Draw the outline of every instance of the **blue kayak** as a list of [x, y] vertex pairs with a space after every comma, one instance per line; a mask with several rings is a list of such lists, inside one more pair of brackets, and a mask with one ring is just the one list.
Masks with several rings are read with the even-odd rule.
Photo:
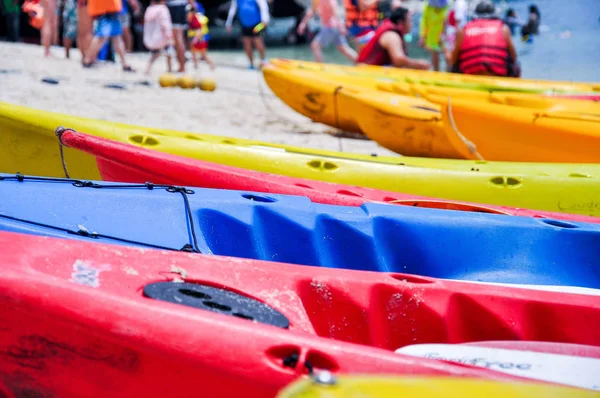
[[372, 203], [357, 207], [315, 204], [305, 197], [221, 190], [174, 187], [154, 185], [96, 182], [0, 174], [0, 230], [127, 245], [204, 253], [335, 268], [408, 273], [439, 278], [502, 283], [573, 286], [600, 288], [600, 225], [523, 217], [399, 206]]

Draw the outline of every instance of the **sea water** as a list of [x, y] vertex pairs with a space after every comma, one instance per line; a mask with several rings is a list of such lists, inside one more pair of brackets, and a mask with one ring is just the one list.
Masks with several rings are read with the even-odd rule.
[[[541, 11], [541, 21], [540, 34], [534, 37], [533, 43], [523, 43], [519, 32], [513, 37], [522, 67], [523, 78], [575, 81], [600, 81], [600, 0], [511, 0], [496, 3], [499, 9], [514, 8], [521, 20], [526, 21], [528, 14], [528, 6], [534, 2]], [[271, 40], [268, 50], [268, 57], [277, 57], [307, 60], [313, 60], [309, 45], [273, 45]], [[410, 46], [410, 56], [418, 58], [428, 58], [427, 53], [416, 45], [417, 39], [419, 15], [415, 13], [413, 21], [413, 31], [416, 35]], [[331, 63], [349, 64], [347, 60], [333, 48], [324, 49], [325, 61]], [[478, 1], [472, 0], [473, 6]], [[237, 49], [231, 52], [240, 53]]]

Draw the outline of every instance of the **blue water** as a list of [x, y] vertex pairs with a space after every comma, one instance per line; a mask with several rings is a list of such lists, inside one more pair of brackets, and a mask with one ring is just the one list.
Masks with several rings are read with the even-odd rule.
[[[522, 43], [519, 36], [514, 38], [523, 69], [523, 77], [562, 80], [600, 81], [600, 0], [538, 0], [537, 4], [542, 14], [542, 28], [539, 36], [535, 36], [533, 44]], [[505, 4], [515, 9], [521, 18], [526, 18], [529, 1], [509, 1]]]
[[[522, 43], [519, 34], [514, 37], [522, 68], [523, 78], [530, 78], [573, 81], [600, 81], [600, 0], [536, 0], [542, 15], [541, 31], [532, 44]], [[268, 51], [268, 57], [281, 57], [308, 60], [313, 60], [309, 47], [305, 46], [271, 46]], [[533, 1], [527, 0], [497, 1], [498, 8], [513, 7], [524, 21], [528, 16], [527, 8]], [[326, 62], [347, 64], [346, 59], [333, 48], [325, 51]], [[422, 49], [411, 46], [411, 56], [422, 58], [428, 57]], [[413, 30], [418, 29], [418, 16], [414, 17]]]

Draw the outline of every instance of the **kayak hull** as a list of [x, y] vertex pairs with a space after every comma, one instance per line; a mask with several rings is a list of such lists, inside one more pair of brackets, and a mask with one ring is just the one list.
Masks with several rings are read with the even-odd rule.
[[0, 205], [0, 230], [152, 248], [159, 248], [334, 268], [402, 272], [441, 278], [500, 283], [573, 286], [600, 288], [600, 279], [595, 270], [600, 264], [600, 225], [596, 224], [468, 212], [368, 203], [358, 207], [317, 204], [304, 197], [234, 191], [123, 183], [98, 183], [64, 179], [0, 175], [0, 195], [4, 198]]
[[483, 158], [492, 160], [501, 158], [510, 161], [523, 161], [544, 162], [548, 161], [565, 162], [600, 163], [600, 115], [585, 118], [578, 114], [549, 111], [535, 111], [498, 104], [483, 104], [479, 103], [475, 107], [472, 102], [459, 100], [449, 102], [441, 98], [436, 99], [442, 104], [443, 124], [448, 136], [453, 137], [457, 145], [460, 140], [458, 132], [473, 143]]
[[[0, 232], [0, 289], [0, 314], [5, 322], [0, 331], [0, 349], [7, 354], [0, 356], [0, 388], [7, 396], [44, 395], [67, 397], [128, 397], [135, 395], [186, 397], [200, 389], [205, 396], [274, 397], [281, 388], [308, 373], [307, 366], [317, 372], [327, 370], [334, 374], [359, 373], [364, 375], [449, 376], [514, 382], [522, 379], [477, 367], [447, 363], [393, 353], [397, 347], [423, 342], [458, 343], [476, 340], [539, 340], [600, 345], [596, 332], [600, 326], [599, 302], [586, 295], [480, 285], [413, 277], [406, 275], [331, 270], [246, 260], [137, 249]], [[236, 316], [219, 305], [224, 298], [214, 296], [211, 306], [200, 308], [165, 301], [157, 296], [148, 296], [148, 285], [158, 283], [192, 289], [200, 284], [217, 287], [258, 301], [278, 311], [290, 321], [288, 329], [243, 318], [255, 314], [244, 307], [236, 307], [245, 317]]]
[[411, 156], [421, 156], [512, 161], [600, 163], [600, 114], [588, 116], [553, 109], [547, 110], [530, 109], [500, 104], [492, 104], [480, 101], [455, 100], [437, 95], [427, 96], [441, 106], [441, 114], [437, 106], [415, 107], [404, 101], [404, 96], [386, 93], [364, 92], [360, 93], [342, 92], [341, 96], [348, 97], [354, 107], [353, 112], [362, 116], [357, 120], [366, 135], [388, 149]]

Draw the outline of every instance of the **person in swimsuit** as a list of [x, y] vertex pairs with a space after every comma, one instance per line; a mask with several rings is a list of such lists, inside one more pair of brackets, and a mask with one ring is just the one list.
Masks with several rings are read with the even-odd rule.
[[176, 54], [179, 66], [178, 72], [185, 72], [185, 68], [186, 58], [185, 53], [186, 47], [185, 42], [184, 32], [187, 28], [187, 15], [186, 6], [190, 5], [195, 11], [196, 7], [194, 0], [167, 0], [166, 4], [169, 10], [173, 28], [173, 35]]
[[530, 43], [534, 42], [533, 41], [533, 35], [537, 35], [539, 32], [539, 27], [541, 20], [541, 14], [538, 8], [535, 4], [531, 4], [529, 8], [529, 15], [527, 23], [523, 25], [521, 33], [522, 37], [522, 41]]
[[243, 46], [250, 63], [249, 69], [254, 69], [254, 63], [253, 46], [257, 49], [261, 58], [260, 65], [264, 65], [266, 58], [265, 46], [263, 41], [262, 34], [269, 22], [269, 10], [267, 0], [232, 0], [229, 10], [226, 25], [227, 32], [231, 33], [233, 19], [237, 12], [240, 23]]
[[322, 47], [334, 44], [340, 53], [353, 63], [356, 61], [357, 55], [355, 51], [349, 46], [345, 36], [347, 32], [343, 22], [337, 13], [337, 0], [316, 0], [317, 4], [308, 10], [297, 29], [299, 35], [303, 35], [305, 31], [307, 23], [314, 16], [316, 8], [321, 22], [320, 30], [311, 43], [311, 48], [316, 62], [323, 62]]

